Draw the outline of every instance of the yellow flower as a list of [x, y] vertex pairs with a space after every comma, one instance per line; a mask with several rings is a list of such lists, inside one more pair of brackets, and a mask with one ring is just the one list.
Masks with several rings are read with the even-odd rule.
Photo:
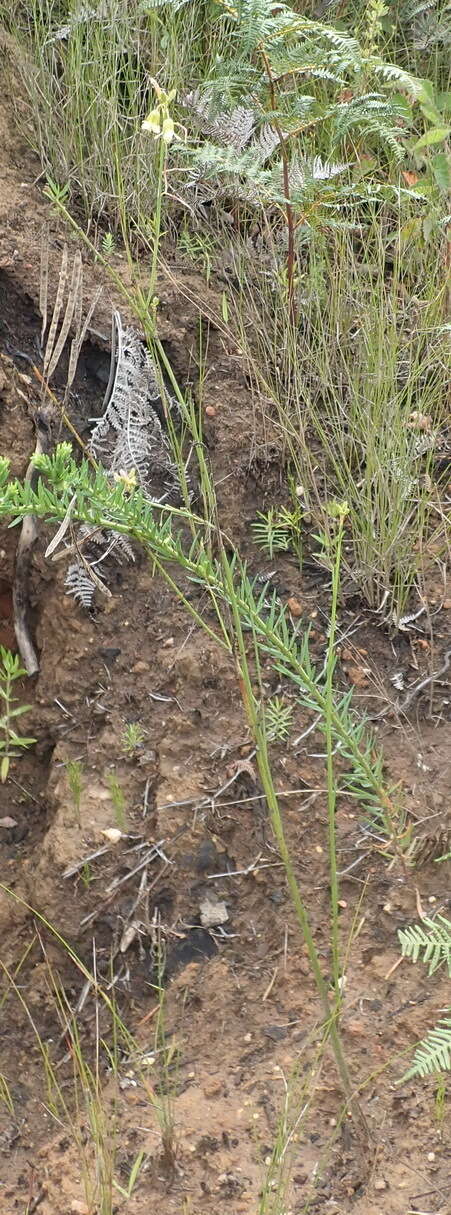
[[122, 469], [117, 473], [114, 474], [115, 481], [122, 486], [125, 492], [131, 494], [137, 486], [137, 475], [136, 470], [133, 468], [129, 471]]
[[161, 133], [161, 112], [159, 108], [152, 110], [142, 124], [142, 130], [148, 131], [158, 137]]
[[167, 144], [171, 143], [175, 136], [174, 123], [170, 117], [166, 117], [163, 121], [161, 134], [164, 141]]

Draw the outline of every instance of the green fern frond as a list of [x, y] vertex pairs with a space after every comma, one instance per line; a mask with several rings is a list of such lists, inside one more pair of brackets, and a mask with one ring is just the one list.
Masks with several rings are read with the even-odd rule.
[[422, 100], [426, 101], [427, 97], [424, 87], [424, 82], [396, 65], [383, 62], [375, 58], [368, 60], [369, 66], [376, 77], [380, 77], [387, 83], [396, 87], [397, 89], [405, 92], [416, 100]]
[[442, 1018], [434, 1029], [430, 1031], [415, 1050], [412, 1065], [402, 1079], [406, 1081], [419, 1076], [423, 1078], [429, 1075], [451, 1070], [451, 1018]]
[[438, 914], [435, 920], [425, 919], [421, 924], [415, 925], [399, 931], [399, 938], [401, 946], [402, 956], [416, 962], [421, 958], [423, 964], [428, 966], [428, 971], [430, 975], [440, 966], [445, 965], [451, 977], [451, 921]]
[[260, 45], [266, 45], [269, 40], [278, 36], [292, 23], [292, 11], [283, 3], [274, 4], [271, 0], [238, 0], [237, 8], [238, 24], [238, 45], [244, 54], [250, 54]]

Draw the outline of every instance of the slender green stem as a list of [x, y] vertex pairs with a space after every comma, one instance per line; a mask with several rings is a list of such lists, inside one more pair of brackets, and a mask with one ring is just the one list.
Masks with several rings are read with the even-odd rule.
[[146, 302], [147, 308], [150, 308], [154, 297], [157, 277], [161, 231], [162, 203], [164, 190], [165, 170], [165, 162], [167, 149], [164, 141], [161, 136], [158, 143], [157, 179], [157, 190], [153, 223], [153, 230], [152, 235], [153, 241], [150, 277]]
[[[225, 585], [228, 595], [237, 648], [237, 668], [239, 684], [245, 711], [257, 748], [256, 761], [269, 812], [271, 825], [285, 871], [290, 895], [295, 913], [307, 950], [314, 979], [324, 1012], [324, 1027], [332, 1046], [345, 1097], [360, 1127], [366, 1131], [365, 1121], [359, 1105], [353, 1097], [353, 1088], [336, 1021], [335, 1011], [330, 1008], [327, 984], [322, 973], [319, 956], [314, 939], [307, 910], [297, 880], [289, 848], [286, 840], [280, 807], [273, 781], [265, 728], [261, 723], [253, 690], [243, 632], [241, 615], [229, 563], [223, 552], [222, 566]], [[254, 644], [258, 660], [258, 639], [254, 633]]]
[[337, 533], [331, 543], [330, 550], [333, 554], [332, 577], [332, 594], [326, 664], [325, 695], [325, 715], [324, 728], [326, 747], [327, 796], [328, 800], [328, 836], [331, 924], [332, 969], [337, 1012], [341, 1002], [340, 981], [341, 975], [339, 937], [339, 886], [337, 870], [336, 837], [336, 785], [334, 767], [334, 731], [333, 727], [334, 705], [334, 695], [333, 680], [335, 665], [335, 642], [338, 598], [339, 590], [344, 518], [344, 514], [340, 514]]

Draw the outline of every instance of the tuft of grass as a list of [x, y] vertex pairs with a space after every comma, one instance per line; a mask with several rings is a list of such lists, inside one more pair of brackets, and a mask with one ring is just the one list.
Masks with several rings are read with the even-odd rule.
[[80, 810], [82, 789], [82, 778], [83, 768], [80, 761], [70, 760], [66, 765], [66, 771], [69, 788], [72, 796], [77, 823], [81, 826]]
[[111, 772], [107, 774], [107, 781], [113, 804], [114, 814], [116, 825], [121, 831], [126, 832], [127, 828], [126, 802], [125, 795], [115, 772]]
[[129, 722], [124, 728], [121, 741], [123, 751], [129, 755], [133, 755], [143, 744], [145, 737], [145, 732], [138, 722]]
[[[413, 587], [421, 593], [426, 572], [441, 554], [446, 554], [449, 522], [440, 502], [440, 482], [434, 470], [446, 427], [448, 370], [446, 310], [447, 282], [442, 241], [419, 238], [418, 251], [406, 250], [408, 218], [402, 228], [390, 209], [372, 217], [361, 238], [341, 232], [329, 241], [311, 242], [298, 288], [302, 321], [295, 329], [290, 323], [286, 301], [269, 275], [256, 275], [244, 246], [235, 261], [237, 287], [230, 284], [229, 297], [234, 303], [234, 322], [258, 396], [269, 402], [267, 422], [279, 431], [296, 479], [302, 488], [306, 510], [321, 531], [328, 532], [327, 503], [333, 497], [346, 498], [348, 509], [342, 568], [370, 607], [397, 623], [405, 611]], [[280, 521], [261, 516], [254, 531], [258, 540], [279, 548]]]

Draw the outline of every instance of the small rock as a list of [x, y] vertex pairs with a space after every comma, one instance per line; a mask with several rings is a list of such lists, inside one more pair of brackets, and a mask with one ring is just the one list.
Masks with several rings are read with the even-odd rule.
[[212, 418], [216, 417], [216, 410], [214, 406], [210, 405], [208, 405], [205, 409], [205, 413], [207, 417]]
[[225, 902], [214, 901], [207, 897], [200, 905], [200, 915], [201, 923], [204, 928], [208, 928], [221, 925], [227, 922], [229, 918]]
[[346, 1025], [346, 1029], [349, 1034], [354, 1037], [360, 1037], [366, 1035], [367, 1031], [361, 1021], [355, 1018], [348, 1021]]
[[264, 1028], [264, 1034], [268, 1037], [275, 1042], [283, 1040], [287, 1035], [287, 1030], [285, 1026], [272, 1025]]
[[291, 596], [287, 602], [287, 607], [289, 611], [293, 617], [298, 618], [302, 616], [302, 606], [295, 596]]
[[348, 665], [346, 672], [349, 679], [352, 684], [357, 687], [364, 687], [368, 685], [368, 668]]
[[99, 651], [100, 656], [102, 657], [107, 664], [113, 664], [121, 653], [121, 649], [117, 647], [102, 647]]
[[377, 1191], [385, 1191], [388, 1187], [386, 1180], [382, 1178], [377, 1178], [374, 1183], [374, 1189]]
[[122, 831], [117, 828], [112, 827], [102, 830], [101, 833], [111, 844], [117, 844], [123, 835]]
[[222, 1081], [218, 1078], [212, 1077], [203, 1082], [203, 1089], [204, 1095], [208, 1098], [214, 1097], [220, 1095], [222, 1091]]
[[132, 673], [144, 673], [150, 671], [150, 664], [142, 660], [136, 662], [132, 668]]

